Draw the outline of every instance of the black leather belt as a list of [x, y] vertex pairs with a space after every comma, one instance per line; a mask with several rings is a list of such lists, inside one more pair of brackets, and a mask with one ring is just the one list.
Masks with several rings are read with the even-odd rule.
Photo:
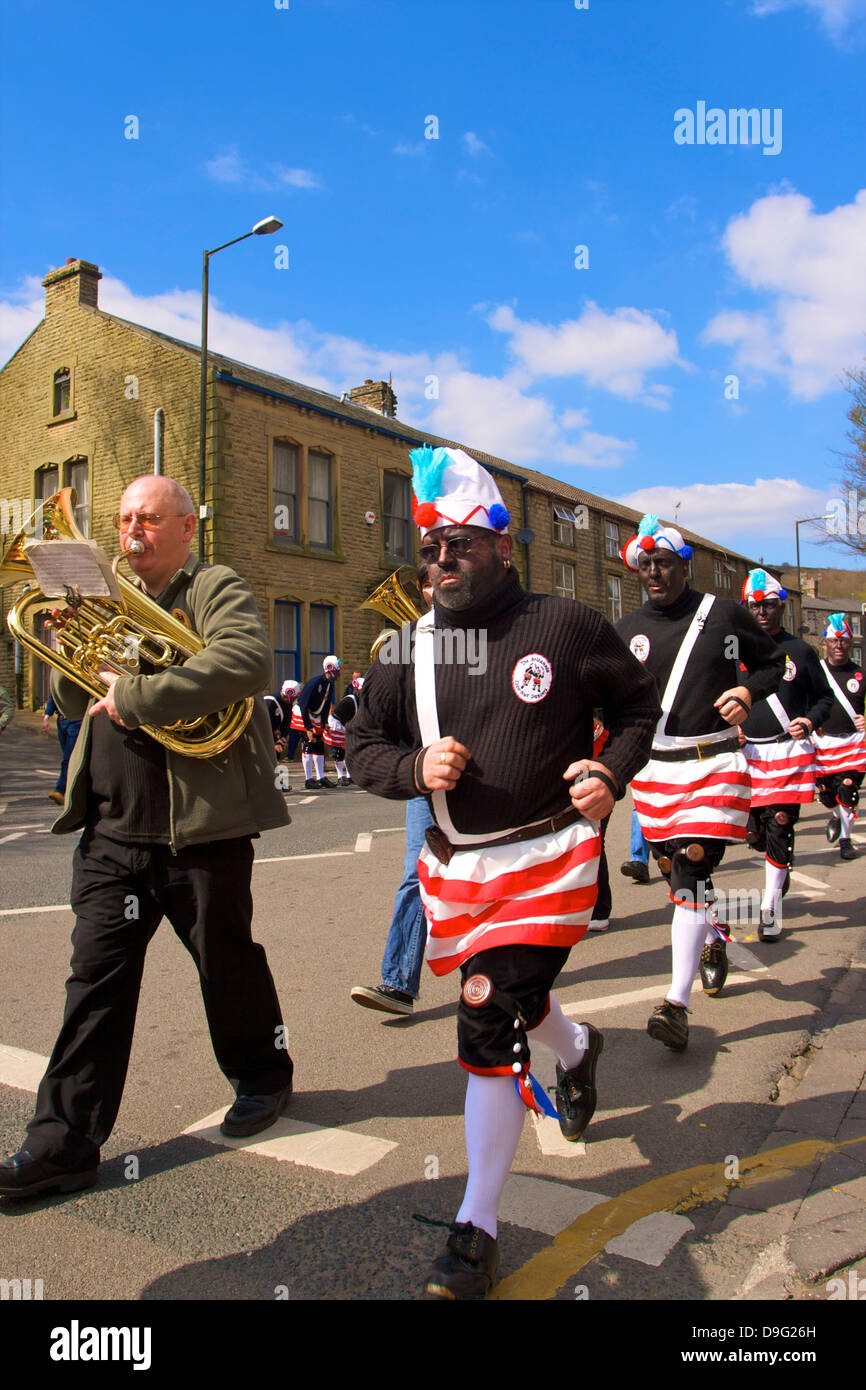
[[660, 750], [652, 749], [650, 760], [676, 762], [696, 759], [705, 760], [721, 753], [740, 750], [739, 739], [735, 737], [724, 741], [699, 743], [687, 748], [683, 748]]
[[583, 818], [580, 812], [574, 808], [570, 808], [547, 819], [519, 829], [499, 838], [495, 838], [482, 842], [453, 845], [442, 830], [438, 826], [430, 827], [425, 831], [425, 839], [428, 847], [440, 862], [447, 865], [455, 852], [483, 850], [496, 847], [509, 845], [555, 833]]

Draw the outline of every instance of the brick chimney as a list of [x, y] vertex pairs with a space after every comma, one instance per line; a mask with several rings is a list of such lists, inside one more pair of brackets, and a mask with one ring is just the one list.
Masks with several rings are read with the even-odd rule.
[[810, 575], [802, 574], [802, 597], [818, 597], [818, 583], [821, 577], [821, 574]]
[[396, 417], [397, 399], [390, 382], [379, 381], [375, 382], [368, 378], [362, 386], [355, 387], [349, 391], [349, 399], [354, 403], [374, 410], [386, 416]]
[[42, 282], [46, 292], [46, 315], [56, 308], [84, 305], [94, 308], [98, 307], [98, 282], [102, 277], [97, 265], [75, 258], [68, 258], [65, 265], [50, 272]]

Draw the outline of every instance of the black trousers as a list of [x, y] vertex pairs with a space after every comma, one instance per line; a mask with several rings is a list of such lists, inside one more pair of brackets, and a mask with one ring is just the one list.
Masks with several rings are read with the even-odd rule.
[[73, 953], [62, 1028], [38, 1092], [34, 1117], [28, 1127], [28, 1149], [35, 1155], [51, 1154], [71, 1161], [96, 1159], [115, 1122], [125, 1083], [147, 947], [164, 915], [196, 963], [213, 1049], [222, 1071], [241, 1094], [273, 1094], [289, 1084], [292, 1073], [277, 996], [264, 951], [251, 937], [252, 899], [250, 889], [253, 849], [249, 837], [190, 847], [173, 854], [168, 846], [122, 845], [88, 829], [74, 854], [71, 904], [77, 916], [72, 936]]

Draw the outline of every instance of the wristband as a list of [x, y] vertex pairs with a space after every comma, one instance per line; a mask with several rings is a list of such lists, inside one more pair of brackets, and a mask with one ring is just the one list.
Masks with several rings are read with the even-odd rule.
[[751, 706], [746, 703], [742, 698], [731, 693], [728, 698], [734, 701], [741, 706], [741, 707], [747, 714], [751, 714]]
[[587, 780], [594, 778], [602, 781], [613, 797], [615, 801], [620, 799], [620, 793], [613, 779], [606, 774], [595, 769], [589, 769]]
[[422, 760], [426, 752], [426, 748], [422, 748], [416, 757], [413, 767], [413, 780], [417, 790], [422, 794], [431, 795], [430, 789], [426, 785], [422, 777], [419, 776], [419, 765]]

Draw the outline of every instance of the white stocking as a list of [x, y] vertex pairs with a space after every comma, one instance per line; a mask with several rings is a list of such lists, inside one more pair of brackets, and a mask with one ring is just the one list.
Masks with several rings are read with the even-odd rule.
[[839, 804], [838, 808], [839, 812], [841, 825], [841, 833], [840, 838], [846, 839], [850, 839], [855, 817], [854, 811]]
[[698, 969], [701, 953], [708, 934], [708, 917], [706, 908], [694, 909], [675, 905], [671, 930], [672, 960], [672, 972], [671, 985], [666, 997], [671, 1001], [688, 1008], [692, 984]]
[[539, 1040], [552, 1050], [565, 1070], [569, 1070], [580, 1064], [586, 1050], [586, 1039], [582, 1025], [571, 1022], [564, 1014], [556, 998], [551, 993], [549, 1012], [543, 1021], [530, 1031], [529, 1035], [531, 1043]]
[[497, 1214], [502, 1192], [517, 1150], [527, 1108], [515, 1089], [514, 1076], [485, 1076], [469, 1073], [465, 1105], [465, 1128], [468, 1169], [468, 1178], [462, 1204], [456, 1218], [459, 1223], [468, 1221], [495, 1239], [497, 1235]]
[[325, 760], [323, 754], [317, 754], [313, 756], [315, 768], [315, 776], [317, 780], [323, 780], [324, 776], [324, 766]]
[[314, 780], [315, 778], [313, 755], [306, 753], [302, 753], [302, 761], [305, 778], [307, 780]]
[[348, 775], [348, 771], [346, 766], [345, 759], [335, 757], [334, 761], [335, 763], [335, 768], [338, 776], [342, 778]]
[[777, 866], [766, 860], [765, 865], [765, 886], [761, 904], [761, 911], [773, 909], [777, 907], [779, 899], [776, 895], [780, 895], [788, 870]]

